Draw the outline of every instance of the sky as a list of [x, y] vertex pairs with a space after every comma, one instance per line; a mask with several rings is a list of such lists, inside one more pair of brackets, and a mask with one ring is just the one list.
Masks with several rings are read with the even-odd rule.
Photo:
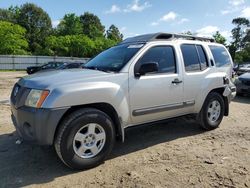
[[231, 23], [233, 18], [240, 17], [245, 17], [250, 19], [250, 0], [169, 0], [108, 0], [104, 1], [98, 0], [0, 0], [0, 8], [7, 8], [10, 6], [21, 5], [27, 2], [34, 3], [43, 8], [50, 15], [54, 27], [56, 26], [66, 13], [75, 13], [76, 15], [80, 15], [87, 11], [96, 14], [101, 20], [106, 29], [112, 24], [116, 25], [124, 35], [125, 38], [141, 34], [157, 32], [170, 32], [179, 33], [189, 31], [200, 36], [211, 36], [217, 31], [219, 31], [230, 41], [230, 36], [233, 26]]

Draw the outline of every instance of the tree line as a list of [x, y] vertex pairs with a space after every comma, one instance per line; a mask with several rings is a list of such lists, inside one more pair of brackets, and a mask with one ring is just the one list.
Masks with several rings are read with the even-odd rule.
[[111, 25], [106, 31], [99, 18], [94, 14], [87, 12], [79, 16], [75, 15], [74, 13], [66, 14], [55, 29], [53, 28], [51, 19], [47, 13], [43, 9], [32, 3], [28, 3], [14, 7], [12, 6], [7, 9], [0, 9], [0, 54], [7, 54], [22, 55], [26, 54], [41, 55], [64, 56], [87, 57], [92, 57], [104, 50], [122, 41], [123, 36], [119, 30], [115, 25]]
[[[52, 26], [51, 18], [43, 9], [32, 3], [27, 3], [19, 6], [14, 7], [12, 6], [7, 9], [0, 9], [0, 54], [16, 54], [20, 55], [25, 54], [41, 55], [64, 56], [87, 57], [92, 57], [104, 50], [122, 41], [123, 36], [119, 30], [115, 25], [112, 25], [106, 30], [97, 16], [91, 13], [87, 12], [79, 16], [73, 13], [66, 14], [55, 29]], [[235, 26], [231, 31], [232, 37], [232, 41], [228, 44], [225, 37], [224, 38], [218, 30], [213, 36], [216, 42], [223, 44], [229, 49], [231, 55], [235, 62], [239, 63], [246, 62], [250, 62], [250, 21], [246, 18], [234, 18], [231, 23]], [[192, 34], [190, 31], [185, 34]]]

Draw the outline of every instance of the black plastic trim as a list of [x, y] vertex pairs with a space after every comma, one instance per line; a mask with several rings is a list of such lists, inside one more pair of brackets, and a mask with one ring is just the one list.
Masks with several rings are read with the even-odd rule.
[[171, 104], [158, 106], [146, 108], [134, 110], [132, 113], [133, 116], [138, 116], [145, 115], [153, 113], [157, 113], [166, 111], [171, 110], [173, 110], [185, 107], [192, 106], [195, 104], [195, 101], [185, 101], [187, 102], [177, 103]]

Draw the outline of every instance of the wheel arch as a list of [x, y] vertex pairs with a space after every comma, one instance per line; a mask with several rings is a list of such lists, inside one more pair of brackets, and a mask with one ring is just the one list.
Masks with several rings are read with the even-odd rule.
[[[229, 112], [229, 102], [227, 97], [223, 95], [223, 93], [225, 89], [224, 87], [221, 87], [213, 89], [209, 92], [208, 93], [205, 99], [206, 99], [208, 95], [212, 92], [214, 92], [219, 93], [222, 97], [224, 101], [225, 109], [224, 116], [228, 116]], [[204, 99], [203, 103], [203, 105], [205, 101]]]
[[58, 123], [54, 134], [53, 141], [54, 141], [58, 131], [60, 127], [61, 122], [63, 121], [65, 117], [77, 110], [81, 109], [82, 108], [94, 108], [99, 110], [107, 114], [112, 120], [114, 124], [115, 128], [115, 133], [118, 140], [124, 140], [124, 130], [122, 126], [122, 124], [117, 112], [113, 106], [111, 104], [107, 103], [94, 103], [90, 104], [78, 105], [70, 107], [64, 114]]

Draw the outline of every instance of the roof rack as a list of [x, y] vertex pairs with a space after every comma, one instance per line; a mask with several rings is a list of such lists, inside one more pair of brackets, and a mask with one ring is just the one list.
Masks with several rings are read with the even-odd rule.
[[121, 42], [120, 44], [131, 43], [144, 43], [152, 41], [161, 40], [172, 40], [177, 39], [194, 40], [208, 42], [215, 42], [215, 40], [211, 38], [201, 37], [190, 35], [179, 34], [167, 33], [152, 33], [154, 34], [149, 34], [136, 36], [134, 37], [128, 38]]

